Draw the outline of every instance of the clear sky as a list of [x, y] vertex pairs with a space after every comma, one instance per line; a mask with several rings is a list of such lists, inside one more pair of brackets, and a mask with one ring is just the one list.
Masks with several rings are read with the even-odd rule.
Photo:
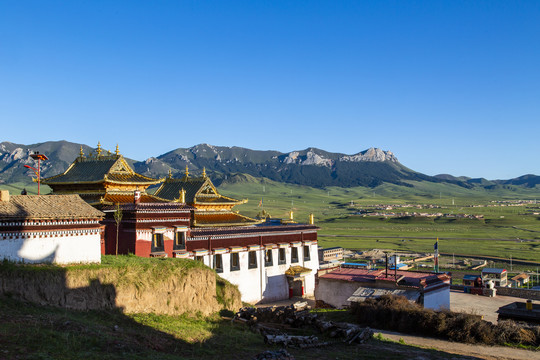
[[113, 150], [118, 142], [123, 155], [139, 160], [198, 143], [287, 152], [312, 147], [351, 155], [373, 146], [394, 152], [404, 166], [431, 175], [442, 173], [492, 179], [507, 179], [529, 173], [540, 174], [540, 1], [334, 1], [231, 1], [139, 1], [81, 0], [51, 1], [1, 0], [0, 5], [0, 141], [29, 144], [51, 140], [66, 140], [95, 146], [99, 140], [105, 148]]

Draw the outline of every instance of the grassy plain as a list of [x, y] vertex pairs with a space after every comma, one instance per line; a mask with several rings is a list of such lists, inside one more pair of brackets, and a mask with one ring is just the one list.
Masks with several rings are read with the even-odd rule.
[[[410, 183], [414, 187], [409, 187], [386, 184], [373, 189], [361, 187], [353, 188], [335, 188], [319, 189], [252, 178], [236, 183], [225, 183], [220, 186], [221, 193], [238, 198], [248, 198], [249, 202], [236, 208], [248, 216], [256, 216], [263, 209], [273, 217], [287, 218], [292, 208], [297, 222], [307, 222], [309, 213], [313, 213], [319, 228], [319, 242], [322, 247], [340, 246], [351, 249], [365, 250], [375, 248], [402, 251], [432, 252], [435, 239], [439, 238], [439, 248], [441, 252], [448, 253], [491, 256], [536, 261], [540, 261], [540, 216], [533, 213], [539, 211], [540, 205], [531, 204], [526, 206], [493, 206], [495, 201], [540, 199], [540, 188], [527, 189], [509, 186], [492, 190], [481, 188], [466, 189], [455, 185], [431, 183]], [[379, 205], [434, 205], [440, 208], [395, 207], [382, 212], [406, 212], [483, 215], [481, 219], [442, 217], [419, 217], [405, 216], [393, 218], [381, 216], [364, 216], [356, 214], [363, 210]], [[259, 206], [262, 198], [264, 206]]]

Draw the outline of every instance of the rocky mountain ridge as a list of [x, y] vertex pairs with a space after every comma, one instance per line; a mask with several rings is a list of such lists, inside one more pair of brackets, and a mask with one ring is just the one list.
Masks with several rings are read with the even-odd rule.
[[[287, 152], [254, 150], [238, 147], [215, 146], [207, 144], [201, 144], [188, 148], [178, 148], [164, 154], [141, 161], [126, 159], [139, 173], [154, 177], [164, 177], [170, 172], [176, 177], [182, 176], [187, 165], [191, 174], [199, 174], [204, 167], [214, 179], [224, 178], [233, 173], [242, 173], [257, 177], [265, 177], [273, 180], [316, 187], [335, 186], [347, 187], [356, 186], [365, 186], [374, 187], [384, 183], [411, 186], [409, 181], [423, 181], [453, 183], [464, 187], [481, 186], [488, 188], [495, 186], [510, 185], [533, 187], [540, 183], [540, 177], [533, 175], [525, 175], [516, 179], [500, 180], [473, 179], [466, 177], [456, 177], [446, 174], [430, 176], [416, 172], [402, 165], [393, 153], [373, 147], [351, 155], [329, 152], [312, 147], [302, 150]], [[4, 142], [0, 143], [0, 182], [30, 182], [34, 173], [23, 165], [35, 166], [35, 161], [28, 155], [37, 151], [47, 155], [50, 160], [42, 163], [42, 177], [49, 177], [63, 172], [79, 154], [81, 145], [85, 155], [96, 149], [89, 146], [63, 141], [50, 141], [42, 143], [27, 145]]]

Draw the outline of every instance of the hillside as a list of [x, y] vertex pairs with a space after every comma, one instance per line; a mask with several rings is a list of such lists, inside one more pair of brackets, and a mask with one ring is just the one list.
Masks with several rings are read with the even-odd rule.
[[[157, 178], [166, 176], [170, 170], [174, 177], [181, 177], [188, 165], [191, 174], [199, 175], [204, 167], [217, 185], [236, 174], [244, 174], [260, 179], [264, 178], [279, 182], [319, 188], [334, 187], [350, 188], [359, 186], [373, 189], [386, 184], [404, 188], [416, 187], [420, 184], [431, 184], [454, 185], [464, 189], [481, 188], [491, 190], [515, 191], [514, 189], [535, 189], [540, 183], [540, 176], [532, 175], [525, 175], [515, 179], [501, 180], [474, 179], [462, 176], [458, 177], [446, 174], [434, 176], [429, 176], [412, 170], [401, 164], [392, 152], [375, 148], [371, 148], [352, 155], [328, 152], [314, 148], [286, 153], [275, 151], [260, 151], [237, 147], [223, 147], [201, 144], [188, 148], [179, 148], [164, 154], [141, 161], [126, 159], [138, 173]], [[24, 165], [36, 166], [34, 160], [29, 157], [30, 153], [38, 151], [49, 156], [49, 161], [42, 162], [42, 177], [49, 177], [63, 172], [80, 153], [81, 145], [85, 154], [94, 150], [92, 147], [65, 141], [51, 141], [42, 143], [27, 145], [4, 142], [0, 143], [0, 184], [31, 183], [31, 178], [35, 176], [32, 170], [26, 169]]]

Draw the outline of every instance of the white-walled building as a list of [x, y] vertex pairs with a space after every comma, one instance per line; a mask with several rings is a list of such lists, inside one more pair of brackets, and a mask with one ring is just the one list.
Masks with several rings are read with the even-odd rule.
[[437, 310], [450, 308], [450, 277], [445, 274], [439, 274], [397, 270], [372, 270], [350, 267], [342, 267], [326, 272], [321, 270], [315, 292], [315, 298], [338, 308], [350, 306], [352, 300], [357, 301], [370, 296], [379, 296], [386, 293], [393, 293], [407, 296], [410, 299], [418, 300], [424, 307]]
[[0, 259], [6, 259], [17, 262], [34, 263], [55, 263], [59, 264], [78, 263], [100, 263], [103, 230], [103, 226], [99, 223], [104, 214], [86, 203], [77, 195], [18, 195], [10, 196], [9, 191], [1, 190], [0, 195]]

